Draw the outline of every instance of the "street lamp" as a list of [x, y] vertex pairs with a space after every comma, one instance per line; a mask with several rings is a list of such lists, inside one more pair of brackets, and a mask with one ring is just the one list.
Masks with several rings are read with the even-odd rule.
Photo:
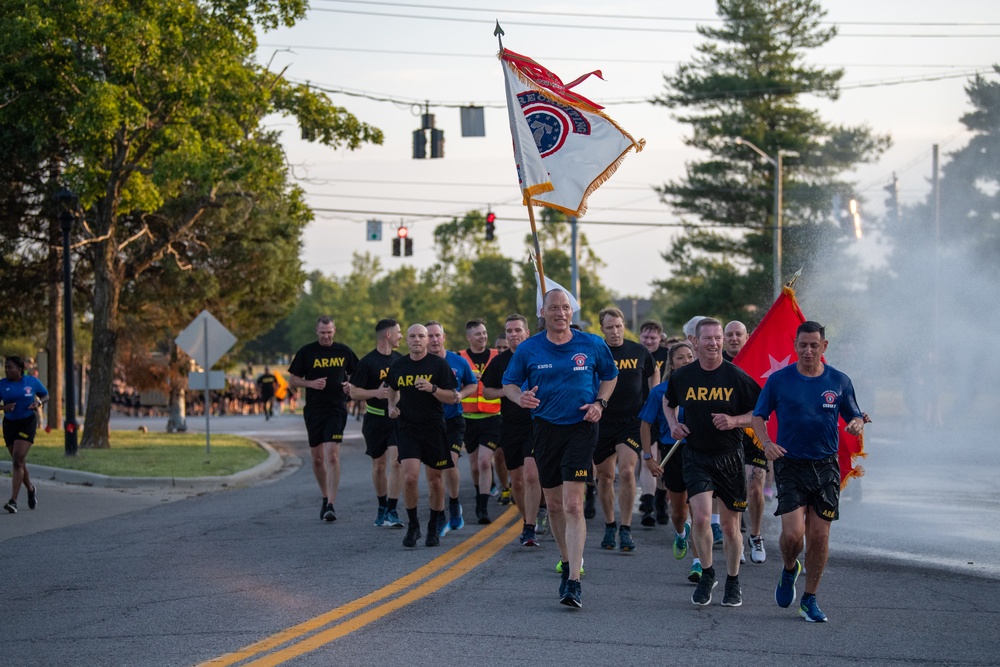
[[776, 300], [780, 294], [782, 283], [782, 159], [783, 155], [794, 156], [799, 155], [792, 151], [779, 150], [775, 159], [754, 144], [740, 137], [735, 137], [734, 142], [738, 145], [744, 145], [750, 148], [772, 165], [775, 170], [774, 201], [773, 256], [773, 295]]
[[64, 188], [55, 195], [59, 207], [58, 218], [62, 232], [63, 248], [62, 267], [64, 287], [65, 367], [65, 456], [76, 456], [78, 448], [76, 414], [73, 332], [72, 287], [70, 259], [70, 235], [78, 204], [78, 197], [70, 190]]

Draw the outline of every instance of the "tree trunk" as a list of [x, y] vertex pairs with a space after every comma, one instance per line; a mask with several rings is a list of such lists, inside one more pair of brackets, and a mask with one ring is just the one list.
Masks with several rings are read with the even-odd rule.
[[93, 312], [93, 338], [91, 354], [91, 371], [84, 430], [80, 447], [86, 449], [110, 448], [109, 426], [118, 330], [118, 307], [123, 278], [123, 272], [116, 255], [116, 243], [113, 236], [96, 244], [93, 251], [94, 289]]

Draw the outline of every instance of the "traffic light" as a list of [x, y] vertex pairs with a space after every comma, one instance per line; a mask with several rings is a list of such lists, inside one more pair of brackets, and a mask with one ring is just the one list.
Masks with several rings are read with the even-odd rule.
[[426, 149], [427, 139], [424, 130], [420, 129], [413, 132], [413, 159], [422, 159], [426, 158]]
[[404, 252], [405, 256], [412, 256], [413, 252], [413, 245], [412, 238], [408, 237], [404, 239]]
[[392, 240], [392, 256], [401, 256], [401, 240], [398, 236]]
[[493, 212], [488, 212], [486, 218], [486, 240], [490, 241], [494, 240], [495, 230], [495, 224], [496, 216]]
[[431, 151], [430, 158], [444, 158], [444, 131], [439, 129], [431, 129]]
[[397, 236], [393, 240], [393, 256], [400, 256], [404, 253], [400, 252], [404, 246], [404, 239], [406, 255], [412, 255], [412, 240], [407, 237], [408, 233], [408, 229], [404, 226], [397, 227]]

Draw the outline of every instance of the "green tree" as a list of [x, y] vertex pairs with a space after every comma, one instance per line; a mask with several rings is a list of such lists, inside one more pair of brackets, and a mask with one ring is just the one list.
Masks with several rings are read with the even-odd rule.
[[[292, 25], [306, 14], [304, 0], [168, 0], [158, 3], [84, 0], [70, 5], [39, 0], [0, 0], [0, 11], [9, 27], [0, 41], [0, 127], [47, 149], [28, 156], [37, 161], [23, 170], [34, 183], [20, 190], [38, 206], [40, 193], [54, 189], [50, 176], [69, 183], [80, 195], [84, 214], [77, 241], [92, 277], [93, 362], [83, 447], [106, 447], [116, 343], [122, 328], [121, 308], [124, 293], [160, 262], [176, 260], [180, 245], [194, 241], [201, 227], [212, 224], [214, 210], [258, 204], [258, 189], [279, 193], [293, 207], [298, 197], [288, 183], [283, 152], [261, 122], [271, 112], [296, 115], [304, 135], [331, 147], [359, 148], [365, 142], [381, 142], [382, 134], [306, 87], [292, 85], [254, 61], [257, 31]], [[282, 266], [297, 271], [297, 256]]]
[[805, 92], [836, 101], [843, 71], [807, 66], [804, 53], [828, 43], [836, 34], [836, 28], [821, 25], [825, 13], [814, 0], [717, 0], [717, 11], [724, 24], [718, 28], [699, 26], [697, 31], [708, 40], [697, 47], [698, 55], [665, 79], [666, 92], [654, 102], [680, 111], [676, 117], [693, 128], [685, 143], [710, 154], [708, 159], [690, 162], [685, 176], [658, 189], [664, 202], [686, 217], [686, 229], [663, 255], [672, 270], [672, 277], [657, 284], [675, 296], [674, 306], [687, 316], [713, 312], [725, 318], [753, 319], [753, 312], [762, 313], [770, 302], [773, 247], [775, 169], [747, 146], [735, 144], [736, 137], [747, 139], [773, 158], [781, 151], [791, 153], [784, 158], [783, 263], [788, 275], [803, 265], [814, 264], [818, 252], [846, 261], [840, 250], [848, 241], [829, 219], [832, 198], [836, 193], [851, 197], [852, 185], [839, 177], [860, 163], [873, 161], [891, 144], [888, 137], [874, 134], [866, 127], [846, 127], [825, 122], [817, 112], [802, 107], [798, 95]]

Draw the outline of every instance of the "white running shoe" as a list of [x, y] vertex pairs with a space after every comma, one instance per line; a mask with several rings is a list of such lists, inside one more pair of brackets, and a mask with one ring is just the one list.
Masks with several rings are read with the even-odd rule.
[[749, 536], [749, 543], [751, 550], [750, 556], [753, 563], [764, 563], [766, 559], [766, 551], [764, 545], [762, 536]]

